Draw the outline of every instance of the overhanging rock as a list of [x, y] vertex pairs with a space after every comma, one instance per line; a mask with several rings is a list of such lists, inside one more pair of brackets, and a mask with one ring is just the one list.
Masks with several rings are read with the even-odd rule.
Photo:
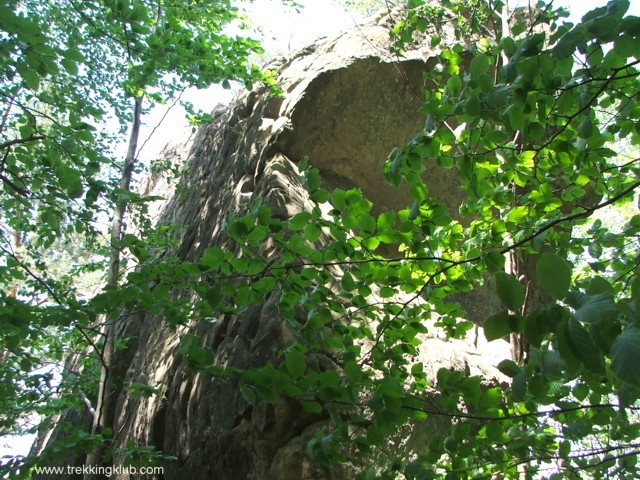
[[[232, 109], [215, 113], [213, 123], [198, 130], [188, 155], [186, 174], [173, 194], [159, 176], [151, 181], [148, 193], [171, 197], [161, 209], [159, 222], [180, 226], [178, 255], [185, 260], [198, 260], [208, 246], [229, 244], [221, 225], [230, 212], [244, 211], [258, 195], [270, 207], [275, 217], [287, 218], [311, 205], [295, 164], [304, 156], [320, 170], [327, 189], [359, 187], [379, 211], [405, 209], [410, 202], [406, 193], [385, 183], [381, 167], [392, 149], [403, 145], [424, 127], [424, 117], [420, 114], [421, 94], [430, 73], [429, 52], [417, 48], [401, 58], [388, 54], [388, 18], [378, 24], [361, 26], [336, 38], [320, 42], [277, 66], [284, 94], [280, 99], [259, 91], [242, 95]], [[277, 359], [279, 351], [292, 339], [292, 333], [279, 314], [275, 293], [241, 315], [222, 315], [214, 321], [170, 328], [165, 320], [148, 314], [135, 322], [140, 338], [131, 350], [122, 353], [126, 382], [158, 386], [159, 393], [148, 398], [130, 396], [123, 387], [115, 410], [116, 445], [151, 445], [177, 459], [165, 462], [164, 477], [198, 479], [347, 479], [353, 474], [348, 467], [327, 468], [315, 464], [306, 457], [306, 444], [317, 426], [326, 420], [322, 415], [305, 413], [293, 400], [279, 400], [275, 405], [246, 403], [234, 381], [221, 380], [193, 370], [180, 352], [180, 340], [187, 332], [201, 338], [202, 344], [215, 350], [215, 365], [242, 368], [260, 367]], [[509, 354], [504, 351], [487, 353], [470, 342], [440, 340], [436, 336], [426, 339], [421, 359], [433, 376], [439, 367], [463, 369], [494, 380], [500, 376], [492, 366]], [[450, 216], [455, 217], [463, 195], [456, 172], [429, 164], [425, 178], [431, 194], [446, 205]], [[464, 308], [482, 319], [488, 310], [486, 298], [468, 298]], [[264, 244], [264, 254], [278, 255], [274, 245]], [[311, 360], [320, 369], [327, 360], [320, 357]], [[446, 42], [452, 34], [440, 32]]]

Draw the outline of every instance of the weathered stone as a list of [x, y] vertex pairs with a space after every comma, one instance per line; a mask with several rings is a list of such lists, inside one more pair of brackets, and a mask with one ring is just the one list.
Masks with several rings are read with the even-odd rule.
[[[305, 155], [321, 171], [327, 189], [360, 187], [378, 211], [405, 209], [409, 203], [408, 194], [385, 183], [380, 170], [390, 151], [410, 140], [423, 127], [424, 119], [419, 111], [424, 73], [429, 74], [429, 51], [415, 49], [400, 59], [388, 53], [388, 31], [382, 19], [379, 25], [367, 25], [313, 46], [282, 63], [279, 74], [285, 95], [280, 99], [259, 91], [242, 95], [231, 109], [215, 113], [213, 123], [198, 130], [189, 152], [187, 172], [174, 193], [159, 174], [152, 178], [146, 193], [163, 195], [169, 199], [157, 212], [161, 223], [180, 226], [178, 256], [189, 261], [200, 258], [208, 246], [227, 244], [221, 225], [229, 213], [245, 210], [258, 194], [272, 210], [274, 217], [288, 218], [310, 204], [295, 164]], [[116, 446], [123, 447], [130, 441], [137, 445], [150, 445], [178, 459], [165, 462], [164, 478], [280, 480], [345, 479], [353, 476], [348, 467], [325, 468], [313, 464], [306, 456], [306, 445], [316, 428], [326, 420], [323, 416], [306, 413], [293, 401], [281, 399], [274, 405], [246, 403], [234, 381], [221, 380], [191, 369], [179, 350], [180, 338], [188, 332], [202, 338], [202, 345], [214, 348], [216, 365], [243, 368], [259, 367], [277, 359], [278, 352], [292, 339], [292, 333], [280, 316], [274, 294], [260, 308], [252, 308], [241, 315], [222, 315], [214, 321], [172, 328], [162, 319], [148, 314], [141, 323], [138, 342], [130, 353], [125, 382], [157, 385], [160, 393], [149, 398], [130, 396], [124, 388], [116, 405]], [[501, 378], [493, 366], [504, 354], [484, 351], [472, 341], [448, 341], [434, 336], [427, 338], [420, 357], [433, 377], [439, 367], [463, 369], [492, 379]], [[425, 179], [432, 195], [445, 204], [451, 216], [456, 217], [462, 194], [456, 172], [429, 164]], [[488, 302], [482, 296], [461, 301], [466, 310], [484, 319]], [[332, 369], [331, 360], [319, 356], [309, 361]], [[406, 432], [407, 437], [422, 438], [429, 429], [420, 427], [422, 433]], [[264, 254], [278, 255], [274, 245], [265, 244]], [[437, 420], [430, 430], [442, 428], [442, 420]]]

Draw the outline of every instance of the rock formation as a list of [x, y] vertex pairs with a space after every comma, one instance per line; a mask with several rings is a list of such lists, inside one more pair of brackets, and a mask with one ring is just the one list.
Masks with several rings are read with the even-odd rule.
[[[276, 217], [288, 218], [309, 205], [308, 194], [301, 185], [296, 165], [304, 155], [321, 172], [325, 189], [359, 187], [379, 211], [407, 208], [408, 195], [384, 182], [381, 167], [392, 149], [403, 145], [424, 127], [424, 118], [419, 111], [425, 72], [428, 79], [430, 51], [417, 48], [400, 57], [389, 54], [388, 17], [356, 28], [336, 38], [322, 41], [271, 67], [277, 68], [284, 95], [277, 98], [259, 90], [243, 94], [231, 108], [214, 113], [214, 121], [198, 130], [188, 151], [187, 172], [174, 194], [160, 177], [153, 179], [149, 191], [169, 198], [159, 209], [159, 223], [180, 225], [177, 255], [186, 260], [199, 260], [207, 247], [226, 243], [222, 222], [230, 213], [245, 210], [255, 197], [260, 195]], [[276, 358], [278, 352], [291, 340], [291, 332], [279, 316], [275, 296], [268, 297], [259, 308], [251, 308], [239, 315], [221, 315], [216, 322], [170, 327], [164, 319], [148, 314], [127, 319], [125, 335], [138, 337], [121, 356], [119, 367], [126, 384], [136, 383], [157, 386], [159, 393], [148, 398], [132, 396], [122, 389], [117, 403], [114, 429], [117, 445], [151, 445], [176, 459], [164, 463], [164, 477], [198, 479], [303, 480], [352, 478], [348, 467], [327, 468], [315, 464], [306, 457], [306, 444], [323, 417], [306, 413], [293, 401], [279, 400], [273, 406], [260, 402], [249, 406], [233, 381], [221, 380], [191, 368], [180, 351], [181, 338], [188, 332], [215, 351], [215, 365], [248, 368], [262, 366]], [[432, 376], [441, 365], [495, 378], [498, 373], [490, 367], [509, 354], [501, 352], [492, 356], [476, 348], [473, 341], [445, 341], [434, 336], [425, 340], [422, 359]], [[446, 205], [450, 215], [455, 216], [462, 196], [456, 171], [430, 166], [425, 177], [431, 194]], [[486, 298], [467, 298], [463, 308], [480, 319], [488, 311]], [[265, 253], [278, 254], [272, 246], [265, 245]], [[440, 32], [446, 43], [448, 32]]]

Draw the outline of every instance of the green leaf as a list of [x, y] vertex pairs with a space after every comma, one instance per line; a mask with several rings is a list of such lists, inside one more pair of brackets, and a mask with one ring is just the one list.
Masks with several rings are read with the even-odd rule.
[[504, 270], [505, 261], [506, 261], [504, 254], [494, 250], [493, 250], [486, 253], [483, 258], [489, 272], [494, 273]]
[[628, 35], [622, 35], [615, 40], [614, 50], [622, 57], [625, 58], [631, 57], [635, 55], [640, 47], [640, 38], [634, 38]]
[[635, 313], [635, 317], [636, 321], [640, 320], [640, 275], [636, 275], [631, 283], [632, 296], [632, 300], [634, 307]]
[[81, 197], [84, 191], [84, 188], [80, 177], [75, 175], [68, 178], [68, 182], [67, 191], [68, 196], [73, 199]]
[[596, 295], [601, 293], [606, 292], [613, 294], [615, 293], [613, 286], [607, 280], [600, 276], [594, 276], [590, 281], [586, 293], [589, 295]]
[[305, 228], [309, 223], [312, 219], [312, 213], [304, 211], [293, 216], [289, 221], [289, 228], [293, 230], [301, 230]]
[[585, 37], [583, 28], [575, 28], [561, 37], [557, 44], [553, 47], [552, 52], [553, 56], [559, 60], [571, 57], [574, 53], [578, 45], [582, 42]]
[[491, 130], [485, 135], [485, 139], [491, 143], [496, 145], [500, 145], [507, 140], [508, 136], [507, 133], [502, 130]]
[[254, 404], [256, 401], [256, 396], [254, 390], [248, 385], [244, 383], [241, 383], [240, 388], [241, 393], [244, 399], [250, 404]]
[[509, 377], [514, 378], [522, 369], [512, 360], [507, 359], [500, 362], [497, 367], [501, 372]]
[[459, 75], [452, 75], [447, 82], [447, 93], [450, 95], [454, 96], [460, 93], [460, 92], [462, 85], [462, 81]]
[[599, 259], [602, 254], [602, 246], [598, 243], [594, 242], [589, 244], [588, 249], [589, 254], [595, 259]]
[[512, 332], [509, 320], [509, 316], [506, 312], [501, 314], [493, 315], [486, 319], [483, 326], [485, 337], [489, 342], [494, 340], [499, 339], [511, 334]]
[[273, 404], [277, 401], [278, 395], [274, 388], [268, 386], [264, 384], [255, 384], [255, 390], [260, 398], [266, 403]]
[[311, 200], [317, 203], [324, 203], [328, 201], [330, 196], [328, 191], [322, 188], [319, 188], [313, 192], [313, 193], [309, 195]]
[[374, 234], [376, 227], [376, 219], [368, 214], [363, 214], [358, 217], [358, 225], [361, 231], [366, 234]]
[[325, 371], [318, 374], [318, 383], [321, 388], [327, 388], [338, 387], [341, 379], [339, 373], [333, 370], [328, 370], [330, 371]]
[[580, 297], [579, 304], [574, 313], [574, 318], [579, 321], [585, 323], [596, 323], [611, 319], [616, 313], [615, 305], [613, 296], [610, 292], [606, 291], [595, 295], [585, 295]]
[[578, 135], [582, 138], [587, 139], [593, 136], [595, 131], [593, 123], [590, 117], [588, 116], [583, 119], [583, 120], [579, 125], [577, 129]]
[[498, 387], [493, 387], [482, 391], [478, 405], [479, 408], [484, 410], [491, 409], [495, 409], [499, 408], [502, 402], [502, 390]]
[[533, 142], [540, 140], [543, 136], [545, 131], [544, 125], [539, 122], [532, 122], [527, 126], [527, 130], [526, 135], [528, 141]]
[[620, 24], [620, 20], [608, 15], [596, 18], [586, 24], [588, 32], [589, 32], [596, 36], [604, 39], [615, 38], [617, 35]]
[[500, 421], [492, 421], [486, 425], [485, 430], [486, 435], [489, 440], [493, 442], [498, 442], [502, 440], [504, 433], [504, 429]]
[[342, 279], [342, 287], [346, 292], [350, 292], [356, 289], [356, 285], [354, 280], [352, 276], [349, 272], [345, 272]]
[[317, 402], [313, 401], [304, 400], [300, 400], [300, 403], [305, 412], [312, 413], [320, 413], [324, 410], [321, 404]]
[[208, 268], [213, 270], [217, 268], [222, 263], [224, 256], [224, 251], [218, 247], [208, 247], [205, 252], [200, 261], [200, 264]]
[[520, 370], [513, 379], [512, 384], [512, 391], [515, 401], [524, 401], [526, 397], [527, 377], [525, 370]]
[[297, 379], [301, 377], [304, 373], [306, 369], [306, 363], [304, 354], [300, 350], [296, 349], [292, 349], [286, 353], [285, 358], [285, 364], [288, 371], [292, 378]]
[[529, 216], [529, 209], [525, 206], [521, 205], [515, 207], [511, 209], [507, 217], [507, 221], [516, 225], [520, 223]]
[[485, 74], [489, 70], [490, 64], [488, 57], [484, 55], [480, 54], [474, 57], [471, 62], [470, 67], [470, 71], [471, 79], [475, 80], [479, 79], [481, 75]]
[[542, 364], [544, 368], [545, 374], [560, 375], [566, 367], [566, 362], [563, 361], [558, 351], [548, 351], [543, 353]]
[[513, 275], [502, 272], [496, 272], [494, 276], [496, 284], [496, 294], [503, 304], [512, 312], [519, 312], [524, 302], [524, 290], [521, 284]]
[[311, 328], [315, 329], [320, 328], [332, 320], [331, 311], [325, 308], [323, 308], [316, 313], [312, 315], [307, 325]]
[[40, 84], [40, 76], [34, 71], [27, 69], [28, 70], [21, 71], [20, 74], [25, 82], [26, 86], [30, 89], [34, 91], [38, 91]]
[[345, 363], [344, 370], [346, 374], [350, 381], [355, 382], [360, 382], [362, 378], [363, 374], [362, 369], [355, 361], [350, 361]]
[[70, 60], [81, 63], [85, 61], [84, 56], [73, 46], [68, 46], [68, 48], [64, 53], [64, 57]]
[[312, 243], [318, 240], [322, 232], [321, 226], [314, 222], [308, 224], [304, 229], [304, 233], [306, 240]]
[[20, 137], [24, 139], [32, 137], [34, 132], [33, 126], [29, 123], [22, 125], [19, 127]]
[[572, 270], [569, 264], [562, 258], [552, 253], [544, 252], [540, 257], [536, 265], [536, 270], [537, 280], [541, 287], [556, 300], [563, 299], [566, 295], [570, 287], [571, 283]]
[[320, 176], [318, 169], [315, 168], [308, 171], [306, 175], [306, 183], [309, 194], [313, 194], [316, 190], [317, 191], [320, 186], [321, 181]]
[[568, 324], [568, 341], [575, 357], [582, 361], [585, 366], [597, 373], [604, 373], [603, 366], [603, 357], [601, 353], [594, 343], [592, 338], [588, 331], [574, 318], [570, 318]]
[[553, 323], [549, 319], [552, 315], [549, 310], [535, 311], [526, 316], [525, 321], [524, 332], [528, 341], [536, 348], [540, 348], [542, 342], [545, 337], [551, 330], [549, 323]]
[[524, 38], [519, 48], [519, 49], [524, 57], [529, 57], [534, 56], [539, 54], [542, 46], [545, 39], [545, 33], [535, 33]]
[[64, 69], [71, 75], [77, 75], [78, 72], [78, 68], [76, 62], [70, 59], [64, 58], [63, 58], [60, 62]]
[[261, 278], [256, 282], [252, 284], [252, 289], [260, 295], [265, 296], [272, 292], [277, 284], [277, 280], [270, 276], [266, 276]]
[[514, 130], [518, 130], [524, 126], [526, 118], [520, 106], [515, 105], [511, 105], [506, 109], [504, 113], [507, 114], [511, 128]]
[[626, 62], [626, 58], [621, 56], [614, 50], [610, 50], [605, 56], [603, 60], [603, 64], [610, 69], [618, 69], [623, 67]]
[[479, 115], [481, 110], [481, 106], [480, 102], [477, 97], [471, 96], [466, 100], [465, 105], [465, 113], [470, 116], [475, 117]]
[[428, 198], [428, 192], [426, 186], [422, 183], [416, 183], [411, 184], [409, 191], [411, 197], [416, 203], [421, 204]]
[[370, 237], [362, 240], [362, 243], [363, 247], [372, 252], [376, 250], [380, 244], [381, 243], [379, 239], [375, 237]]
[[396, 292], [392, 288], [385, 286], [380, 289], [380, 290], [379, 294], [381, 298], [389, 298], [394, 296]]
[[616, 376], [624, 381], [640, 387], [640, 328], [634, 326], [628, 328], [617, 337], [612, 346], [611, 351], [611, 367]]
[[380, 214], [377, 220], [377, 227], [379, 231], [384, 231], [388, 230], [393, 229], [396, 221], [396, 216], [395, 212], [385, 212]]

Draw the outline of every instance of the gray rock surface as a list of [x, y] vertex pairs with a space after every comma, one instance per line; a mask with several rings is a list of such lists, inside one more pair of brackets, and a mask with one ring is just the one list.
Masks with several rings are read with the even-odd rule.
[[[305, 155], [321, 172], [327, 189], [359, 186], [379, 211], [406, 208], [409, 202], [407, 194], [386, 184], [380, 171], [391, 149], [402, 146], [424, 127], [424, 118], [419, 111], [425, 72], [428, 78], [430, 52], [417, 49], [401, 58], [388, 54], [388, 31], [383, 18], [378, 24], [363, 26], [308, 48], [277, 66], [285, 97], [277, 98], [260, 91], [243, 94], [230, 110], [216, 112], [214, 122], [201, 128], [194, 137], [187, 157], [187, 172], [175, 192], [157, 175], [149, 182], [148, 192], [169, 198], [157, 211], [160, 223], [180, 225], [178, 255], [186, 260], [197, 260], [208, 246], [226, 244], [221, 226], [228, 213], [245, 210], [255, 196], [260, 195], [276, 217], [287, 218], [310, 204], [295, 165]], [[178, 459], [165, 462], [164, 477], [170, 479], [330, 480], [352, 478], [348, 467], [325, 468], [314, 464], [305, 456], [307, 442], [324, 417], [306, 413], [293, 401], [281, 399], [274, 406], [261, 403], [248, 405], [234, 382], [219, 380], [191, 369], [179, 349], [180, 340], [186, 332], [202, 337], [202, 345], [215, 349], [217, 365], [244, 368], [257, 367], [272, 361], [293, 336], [280, 317], [273, 296], [241, 315], [224, 315], [212, 321], [172, 328], [161, 318], [148, 315], [138, 321], [139, 340], [126, 355], [126, 381], [158, 386], [160, 393], [149, 398], [133, 397], [123, 390], [117, 403], [114, 428], [118, 446], [149, 444]], [[441, 367], [464, 369], [493, 379], [500, 378], [493, 366], [509, 352], [483, 351], [481, 341], [447, 341], [436, 336], [426, 339], [421, 359], [433, 375]], [[445, 204], [454, 218], [462, 196], [456, 172], [429, 165], [425, 177], [431, 193]], [[467, 298], [465, 308], [481, 319], [487, 312], [487, 298]], [[277, 254], [273, 247], [265, 244], [265, 253]], [[177, 156], [187, 151], [176, 149]]]

